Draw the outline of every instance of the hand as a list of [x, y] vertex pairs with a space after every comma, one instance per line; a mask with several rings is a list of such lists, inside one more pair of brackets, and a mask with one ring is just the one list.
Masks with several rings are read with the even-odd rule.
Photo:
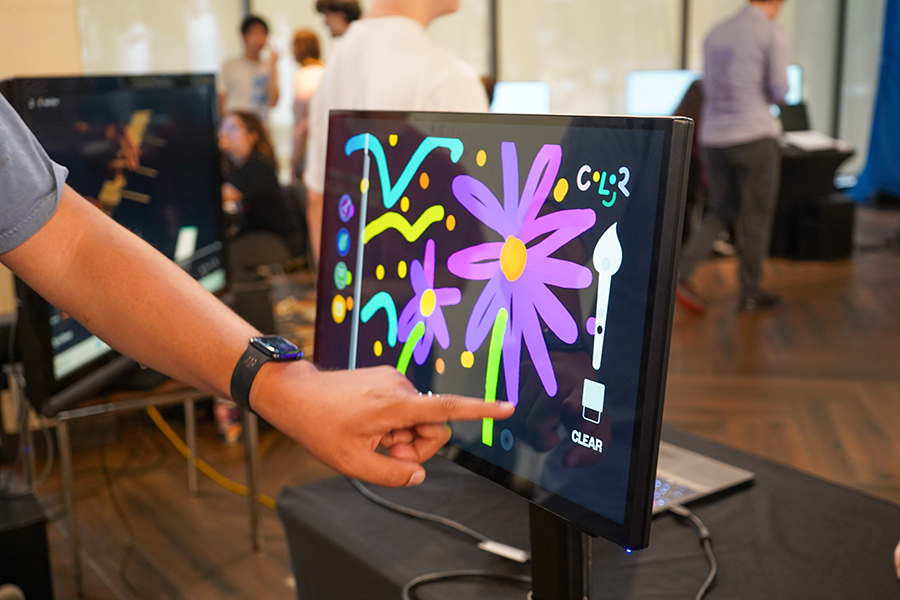
[[275, 67], [280, 56], [280, 55], [275, 46], [269, 44], [268, 48], [269, 52], [269, 61], [270, 67]]
[[[277, 428], [303, 445], [321, 461], [348, 476], [391, 487], [418, 485], [425, 479], [425, 472], [421, 465], [449, 440], [450, 432], [445, 422], [450, 420], [505, 419], [512, 415], [513, 407], [507, 403], [487, 403], [450, 394], [422, 397], [410, 382], [394, 368], [386, 366], [345, 371], [319, 371], [307, 360], [289, 363], [267, 363], [259, 372], [251, 390], [251, 403], [255, 411]], [[388, 450], [388, 456], [375, 451], [379, 444]]]
[[243, 199], [243, 195], [238, 188], [237, 188], [232, 184], [227, 182], [222, 184], [221, 191], [223, 205], [230, 204], [235, 204], [241, 202]]

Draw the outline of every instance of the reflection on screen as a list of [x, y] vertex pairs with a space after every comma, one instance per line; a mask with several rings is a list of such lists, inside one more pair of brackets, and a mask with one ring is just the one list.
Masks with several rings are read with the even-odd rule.
[[[59, 93], [27, 98], [25, 119], [52, 159], [69, 168], [68, 184], [126, 228], [135, 233], [174, 261], [212, 292], [224, 288], [225, 275], [220, 234], [219, 166], [214, 124], [211, 113], [213, 85], [190, 86], [145, 85], [132, 88], [115, 84], [116, 78], [99, 78], [97, 84], [76, 86]], [[54, 308], [51, 315], [54, 372], [58, 380], [108, 352], [110, 348], [68, 315]]]
[[673, 115], [690, 85], [697, 79], [702, 77], [702, 71], [696, 70], [657, 70], [653, 71], [635, 71], [628, 73], [626, 81], [626, 113], [630, 115], [659, 116], [668, 116]]
[[452, 444], [617, 523], [623, 523], [631, 461], [655, 223], [663, 156], [663, 131], [597, 128], [590, 119], [559, 119], [550, 124], [530, 126], [482, 122], [399, 121], [331, 117], [324, 222], [315, 358], [321, 366], [335, 368], [392, 364], [408, 376], [421, 392], [450, 392], [517, 404], [517, 413], [509, 422], [455, 423]]

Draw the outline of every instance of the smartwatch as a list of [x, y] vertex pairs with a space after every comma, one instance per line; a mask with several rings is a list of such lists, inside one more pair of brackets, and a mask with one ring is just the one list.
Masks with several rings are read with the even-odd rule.
[[250, 389], [257, 373], [262, 365], [270, 361], [281, 362], [297, 361], [303, 358], [303, 352], [293, 343], [280, 336], [253, 337], [249, 342], [247, 349], [241, 357], [234, 369], [231, 380], [230, 389], [232, 400], [244, 409], [252, 411], [249, 401]]

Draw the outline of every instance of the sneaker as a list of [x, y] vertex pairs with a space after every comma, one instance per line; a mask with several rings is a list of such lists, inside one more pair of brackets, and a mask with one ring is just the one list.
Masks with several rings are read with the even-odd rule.
[[679, 282], [676, 289], [676, 303], [688, 310], [697, 314], [701, 314], [705, 313], [706, 307], [706, 302], [700, 298], [689, 284], [684, 282]]
[[762, 291], [757, 296], [750, 298], [746, 298], [741, 301], [740, 308], [741, 312], [751, 312], [772, 309], [780, 304], [780, 297], [776, 295]]
[[240, 409], [235, 403], [219, 398], [215, 398], [214, 403], [214, 415], [218, 432], [226, 445], [235, 445], [240, 439], [242, 432]]

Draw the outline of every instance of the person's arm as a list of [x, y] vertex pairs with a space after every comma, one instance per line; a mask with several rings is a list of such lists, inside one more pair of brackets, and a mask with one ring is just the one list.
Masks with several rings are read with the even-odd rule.
[[[122, 228], [66, 185], [54, 214], [40, 230], [14, 249], [0, 255], [0, 260], [47, 300], [67, 312], [116, 349], [146, 365], [212, 394], [228, 399], [232, 370], [257, 330], [242, 320], [179, 268], [138, 237]], [[406, 378], [390, 367], [337, 372], [320, 372], [309, 361], [264, 364], [254, 381], [250, 395], [251, 405], [261, 416], [301, 444], [328, 465], [348, 475], [385, 485], [412, 485], [424, 480], [424, 470], [419, 463], [433, 455], [450, 436], [443, 423], [450, 419], [507, 418], [513, 409], [505, 403], [489, 404], [452, 395], [420, 397]], [[390, 457], [375, 453], [379, 443], [390, 448]]]
[[269, 106], [272, 107], [276, 106], [280, 96], [277, 63], [279, 54], [274, 47], [270, 47], [269, 67], [270, 73], [268, 84], [268, 96]]
[[767, 74], [769, 100], [774, 104], [783, 105], [789, 89], [787, 74], [787, 69], [790, 59], [790, 38], [786, 31], [779, 26], [775, 31], [767, 63], [769, 70]]

